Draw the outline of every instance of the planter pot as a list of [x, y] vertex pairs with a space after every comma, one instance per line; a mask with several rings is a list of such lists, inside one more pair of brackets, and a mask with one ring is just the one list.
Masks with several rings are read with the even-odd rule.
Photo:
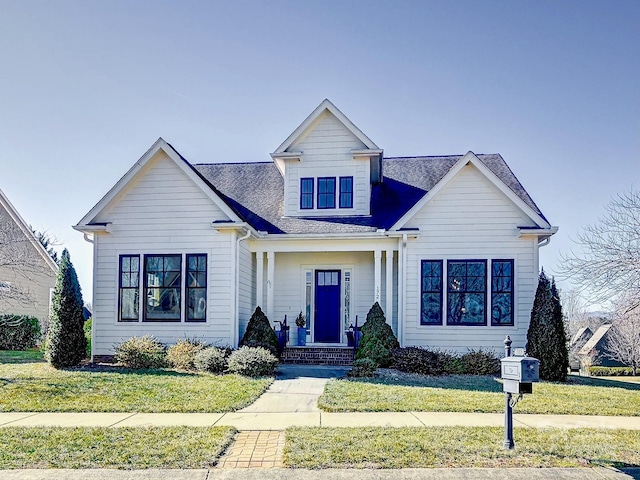
[[306, 346], [306, 339], [307, 331], [305, 327], [298, 327], [298, 340], [297, 342], [298, 346]]

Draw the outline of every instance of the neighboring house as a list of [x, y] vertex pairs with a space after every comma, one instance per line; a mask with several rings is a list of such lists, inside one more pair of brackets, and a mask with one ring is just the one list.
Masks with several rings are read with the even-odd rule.
[[570, 340], [569, 345], [569, 357], [570, 369], [573, 371], [579, 371], [581, 366], [581, 350], [590, 338], [592, 338], [593, 334], [592, 330], [588, 327], [581, 327]]
[[608, 354], [609, 353], [608, 344], [608, 334], [613, 325], [607, 324], [599, 327], [578, 352], [578, 356], [587, 359], [588, 366], [593, 365], [611, 367], [624, 366], [623, 364], [610, 358]]
[[45, 249], [8, 199], [0, 189], [0, 314], [8, 314], [27, 315], [36, 317], [45, 325], [49, 317], [50, 309], [51, 295], [56, 283], [58, 268]]
[[191, 164], [170, 145], [160, 138], [76, 226], [94, 246], [93, 355], [111, 355], [115, 344], [130, 336], [150, 333], [171, 344], [181, 337], [200, 338], [211, 343], [237, 345], [256, 306], [260, 306], [273, 324], [288, 315], [290, 323], [301, 310], [307, 317], [308, 345], [347, 345], [346, 329], [358, 318], [361, 325], [374, 302], [379, 302], [402, 346], [419, 345], [464, 351], [468, 348], [502, 349], [505, 335], [510, 334], [515, 344], [524, 346], [538, 275], [538, 250], [557, 230], [546, 219], [499, 154], [401, 157], [390, 158], [327, 99], [271, 154], [272, 162]]

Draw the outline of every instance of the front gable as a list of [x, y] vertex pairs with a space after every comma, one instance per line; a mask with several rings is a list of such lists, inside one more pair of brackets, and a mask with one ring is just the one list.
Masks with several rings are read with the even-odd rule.
[[325, 99], [304, 122], [271, 155], [284, 179], [284, 216], [303, 217], [325, 217], [370, 215], [371, 184], [381, 180], [381, 167], [382, 151], [329, 101]]
[[203, 214], [211, 219], [207, 222], [241, 222], [240, 217], [224, 202], [213, 188], [170, 145], [160, 138], [118, 182], [73, 228], [83, 232], [110, 231], [118, 227], [115, 223], [127, 224], [132, 222], [151, 223], [163, 222], [171, 229], [170, 219], [181, 223], [184, 219], [196, 214]]
[[468, 153], [458, 160], [443, 178], [394, 225], [390, 230], [399, 230], [407, 228], [418, 228], [426, 216], [437, 216], [438, 211], [449, 211], [446, 222], [458, 222], [471, 225], [480, 219], [488, 224], [509, 224], [515, 234], [520, 234], [524, 231], [533, 232], [539, 236], [552, 235], [558, 229], [551, 226], [541, 214], [518, 195], [472, 152]]

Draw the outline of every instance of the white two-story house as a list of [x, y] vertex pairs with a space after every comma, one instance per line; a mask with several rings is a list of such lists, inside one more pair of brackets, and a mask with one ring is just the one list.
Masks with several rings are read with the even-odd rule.
[[374, 302], [379, 302], [400, 343], [464, 351], [468, 348], [500, 349], [506, 334], [523, 346], [538, 278], [538, 250], [558, 230], [547, 220], [499, 154], [401, 157], [390, 158], [327, 99], [322, 102], [272, 154], [269, 163], [191, 163], [160, 138], [76, 226], [94, 246], [93, 355], [112, 355], [114, 345], [131, 336], [149, 333], [170, 344], [183, 337], [198, 337], [210, 343], [236, 346], [255, 307], [260, 306], [273, 323], [288, 316], [290, 322], [301, 310], [307, 318], [307, 344], [322, 346], [347, 345], [346, 331], [358, 315], [360, 325]]

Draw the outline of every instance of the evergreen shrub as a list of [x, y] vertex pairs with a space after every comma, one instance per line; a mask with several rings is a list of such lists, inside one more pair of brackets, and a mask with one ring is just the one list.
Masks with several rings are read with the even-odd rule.
[[377, 363], [373, 360], [368, 358], [362, 358], [354, 361], [351, 370], [346, 374], [350, 377], [373, 377], [378, 367]]
[[566, 381], [569, 362], [566, 335], [564, 326], [562, 309], [554, 279], [551, 283], [542, 270], [540, 275], [530, 319], [530, 323], [527, 335], [527, 355], [539, 359], [539, 368], [540, 380], [553, 381]]
[[206, 346], [200, 341], [196, 339], [178, 339], [176, 343], [170, 346], [167, 351], [166, 358], [167, 362], [171, 367], [182, 370], [196, 370], [195, 358]]
[[92, 343], [92, 318], [88, 318], [84, 323], [83, 329], [85, 336], [87, 344], [86, 351], [86, 357], [91, 357]]
[[218, 374], [224, 373], [227, 369], [228, 365], [228, 360], [233, 350], [230, 348], [213, 346], [213, 347], [204, 348], [196, 354], [194, 362], [196, 368], [201, 371]]
[[71, 262], [69, 253], [66, 248], [62, 253], [56, 283], [53, 294], [52, 313], [48, 329], [45, 352], [45, 358], [54, 368], [62, 368], [77, 365], [86, 356], [86, 340], [83, 328], [85, 321], [83, 313], [83, 303], [81, 291], [76, 272]]
[[393, 350], [399, 348], [399, 343], [389, 324], [387, 323], [384, 313], [377, 301], [368, 312], [365, 324], [362, 327], [362, 337], [360, 340], [356, 354], [356, 359], [368, 358], [376, 362], [377, 366], [384, 367], [389, 366]]
[[166, 347], [156, 338], [150, 335], [132, 337], [115, 346], [115, 353], [114, 360], [119, 363], [128, 368], [135, 369], [141, 369], [162, 368], [166, 366]]
[[245, 346], [250, 347], [261, 347], [267, 350], [277, 358], [278, 356], [278, 339], [267, 317], [262, 311], [260, 307], [257, 307], [250, 319], [245, 332], [239, 343], [239, 347]]
[[278, 364], [278, 358], [268, 350], [262, 347], [252, 347], [244, 346], [230, 354], [228, 361], [228, 372], [250, 377], [270, 376], [274, 374]]
[[39, 320], [37, 318], [23, 315], [2, 315], [0, 318], [0, 350], [25, 350], [36, 347], [41, 338], [41, 329]]

